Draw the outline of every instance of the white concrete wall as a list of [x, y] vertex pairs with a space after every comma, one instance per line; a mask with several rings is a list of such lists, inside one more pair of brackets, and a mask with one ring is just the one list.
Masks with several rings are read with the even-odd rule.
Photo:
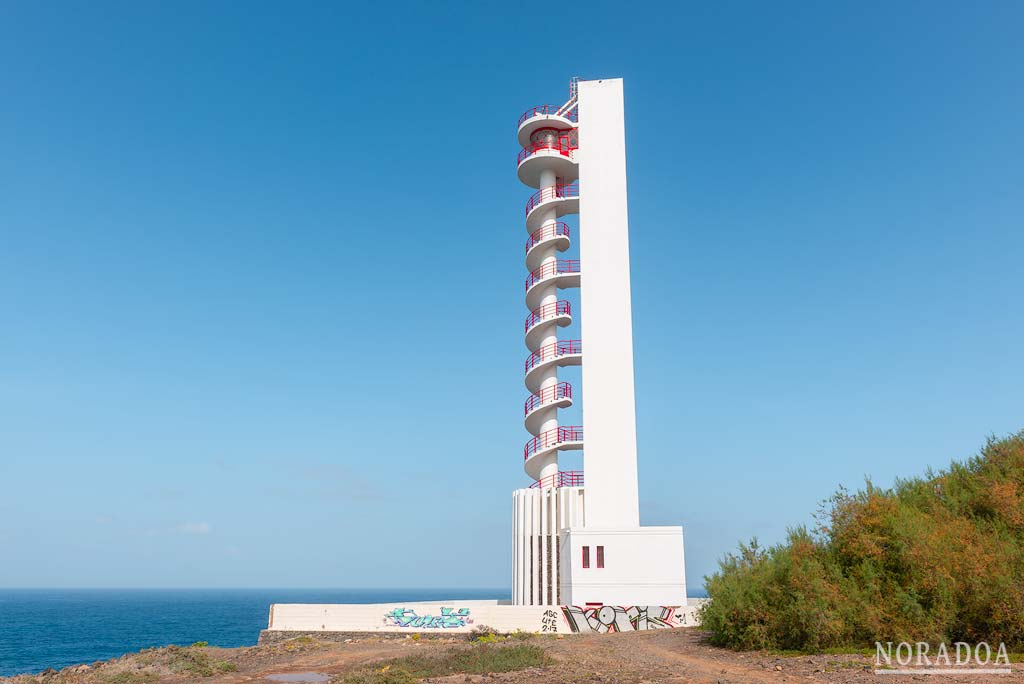
[[584, 348], [582, 375], [583, 404], [582, 408], [585, 433], [585, 484], [587, 495], [587, 526], [602, 528], [638, 527], [639, 523], [633, 357], [623, 102], [623, 86], [621, 78], [578, 82], [580, 194], [581, 332]]
[[[563, 530], [561, 537], [560, 560], [561, 597], [564, 603], [578, 605], [593, 603], [632, 605], [673, 605], [686, 603], [683, 538], [682, 528], [673, 526], [623, 529], [602, 529], [589, 527]], [[598, 568], [596, 561], [596, 546], [604, 546], [604, 568]], [[585, 545], [590, 548], [590, 568], [584, 568], [582, 564], [582, 549]]]
[[698, 603], [663, 606], [608, 606], [599, 608], [580, 606], [523, 606], [499, 605], [494, 602], [455, 601], [444, 603], [334, 604], [273, 604], [270, 609], [269, 630], [296, 631], [435, 633], [467, 633], [482, 625], [506, 633], [519, 630], [542, 633], [567, 633], [641, 630], [695, 625]]

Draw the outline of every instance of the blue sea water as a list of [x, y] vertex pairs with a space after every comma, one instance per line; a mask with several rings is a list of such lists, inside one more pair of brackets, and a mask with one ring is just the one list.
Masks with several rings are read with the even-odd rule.
[[509, 589], [202, 589], [128, 590], [88, 589], [66, 590], [27, 589], [12, 590], [0, 589], [0, 677], [107, 659], [151, 646], [186, 645], [199, 641], [226, 647], [255, 645], [260, 630], [266, 628], [270, 603], [366, 603], [463, 599], [506, 599], [510, 597]]

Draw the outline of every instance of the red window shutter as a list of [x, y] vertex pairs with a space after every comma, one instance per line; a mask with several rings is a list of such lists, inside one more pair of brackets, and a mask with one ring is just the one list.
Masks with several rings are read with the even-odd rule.
[[590, 568], [590, 546], [582, 546], [582, 568]]
[[596, 546], [596, 568], [604, 568], [605, 559], [604, 556], [604, 546]]

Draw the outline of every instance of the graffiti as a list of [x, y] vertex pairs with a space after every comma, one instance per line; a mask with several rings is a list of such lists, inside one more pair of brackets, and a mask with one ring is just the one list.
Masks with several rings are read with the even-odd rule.
[[651, 630], [683, 626], [687, 624], [687, 616], [685, 611], [679, 611], [679, 606], [598, 606], [592, 607], [562, 606], [563, 616], [572, 632], [594, 632], [598, 633]]
[[442, 607], [440, 616], [425, 615], [421, 616], [417, 615], [414, 609], [404, 608], [395, 608], [384, 615], [384, 624], [393, 626], [430, 629], [444, 629], [464, 627], [473, 622], [469, 619], [470, 609], [462, 608], [455, 612], [453, 608]]
[[553, 610], [548, 609], [544, 613], [541, 620], [541, 632], [545, 633], [552, 632], [557, 632], [557, 613]]

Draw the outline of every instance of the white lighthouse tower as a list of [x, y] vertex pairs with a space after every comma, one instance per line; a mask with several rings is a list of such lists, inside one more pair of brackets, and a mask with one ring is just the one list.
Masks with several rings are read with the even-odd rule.
[[[524, 468], [534, 484], [513, 493], [513, 603], [521, 605], [686, 605], [682, 527], [640, 527], [639, 520], [624, 125], [623, 86], [621, 78], [571, 82], [569, 100], [563, 105], [544, 105], [528, 110], [518, 121], [518, 141], [523, 148], [517, 159], [519, 180], [538, 191], [526, 203], [526, 303], [525, 342], [529, 352], [523, 371], [528, 395], [524, 408], [525, 428], [533, 436], [524, 447]], [[559, 470], [560, 452], [584, 449], [584, 472]], [[583, 426], [560, 426], [558, 411], [582, 400]], [[582, 389], [558, 379], [559, 367], [582, 364]], [[580, 312], [558, 296], [560, 289], [580, 288]], [[579, 339], [559, 339], [559, 328], [571, 325], [576, 316], [581, 321]], [[573, 231], [561, 217], [579, 214], [579, 228]], [[577, 242], [579, 259], [559, 258]]]

